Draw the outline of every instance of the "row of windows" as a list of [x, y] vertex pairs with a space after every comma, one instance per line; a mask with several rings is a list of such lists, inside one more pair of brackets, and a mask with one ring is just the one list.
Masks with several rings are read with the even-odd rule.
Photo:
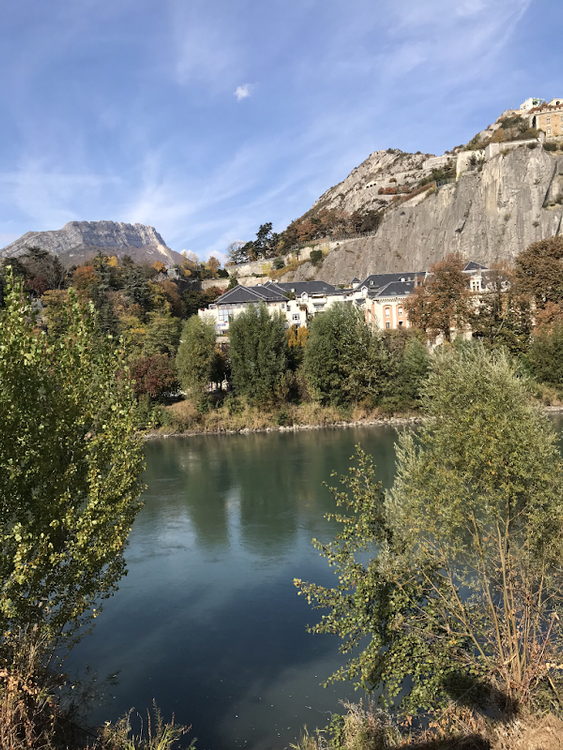
[[[386, 318], [390, 317], [391, 315], [391, 309], [390, 307], [386, 307], [384, 313]], [[403, 314], [403, 308], [402, 306], [398, 306], [397, 311], [398, 316], [402, 316]]]

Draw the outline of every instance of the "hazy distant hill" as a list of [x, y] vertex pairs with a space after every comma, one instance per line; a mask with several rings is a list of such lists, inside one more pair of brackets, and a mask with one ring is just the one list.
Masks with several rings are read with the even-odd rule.
[[160, 261], [169, 268], [183, 260], [181, 255], [167, 247], [161, 235], [151, 226], [109, 221], [71, 221], [60, 230], [37, 232], [28, 232], [17, 240], [0, 250], [0, 257], [15, 257], [22, 254], [30, 247], [37, 247], [48, 251], [57, 256], [65, 266], [79, 265], [101, 251], [109, 256], [114, 255], [120, 258], [128, 254], [137, 262], [149, 262]]

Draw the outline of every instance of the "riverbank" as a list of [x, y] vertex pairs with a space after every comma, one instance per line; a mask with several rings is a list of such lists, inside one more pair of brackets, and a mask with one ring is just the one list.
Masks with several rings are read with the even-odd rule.
[[[415, 410], [387, 413], [379, 409], [370, 410], [360, 406], [340, 408], [315, 404], [289, 405], [276, 409], [261, 409], [245, 406], [233, 412], [227, 406], [201, 413], [192, 403], [185, 401], [163, 408], [160, 417], [165, 422], [158, 427], [150, 430], [144, 435], [147, 440], [171, 437], [193, 437], [201, 435], [220, 435], [283, 432], [292, 432], [377, 426], [394, 426], [399, 427], [421, 423], [423, 417], [420, 411]], [[547, 414], [563, 413], [563, 404], [555, 405], [543, 405], [542, 407]]]
[[146, 435], [147, 440], [166, 437], [191, 437], [201, 435], [235, 434], [302, 431], [384, 425], [403, 426], [420, 422], [421, 416], [418, 411], [412, 410], [401, 412], [387, 412], [380, 409], [369, 409], [361, 406], [345, 407], [322, 406], [318, 404], [285, 405], [274, 409], [260, 409], [243, 404], [229, 404], [203, 412], [190, 402], [183, 401], [164, 408], [159, 415], [161, 422], [160, 427], [150, 430]]

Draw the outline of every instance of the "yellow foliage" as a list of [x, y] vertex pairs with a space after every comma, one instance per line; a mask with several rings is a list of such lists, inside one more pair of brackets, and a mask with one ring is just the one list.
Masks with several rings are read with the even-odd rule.
[[108, 260], [108, 265], [113, 268], [118, 268], [119, 266], [118, 260], [116, 256], [110, 256]]

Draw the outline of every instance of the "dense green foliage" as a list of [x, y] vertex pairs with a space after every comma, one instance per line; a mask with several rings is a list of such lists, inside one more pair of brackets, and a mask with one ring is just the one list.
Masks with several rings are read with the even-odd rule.
[[303, 366], [304, 373], [313, 397], [321, 403], [338, 405], [364, 402], [371, 407], [386, 405], [397, 408], [408, 408], [415, 405], [420, 386], [425, 377], [429, 355], [425, 345], [412, 333], [405, 331], [382, 333], [367, 324], [363, 311], [338, 302], [312, 321], [309, 339], [305, 348]]
[[216, 350], [216, 337], [213, 323], [204, 321], [197, 316], [193, 316], [184, 323], [180, 344], [176, 357], [176, 364], [181, 387], [185, 391], [193, 395], [199, 394], [211, 381], [220, 380], [220, 375], [218, 365], [218, 354]]
[[366, 689], [381, 687], [387, 700], [399, 700], [407, 712], [492, 704], [505, 712], [517, 705], [556, 704], [562, 643], [559, 616], [562, 600], [561, 556], [563, 552], [563, 466], [552, 427], [532, 403], [528, 386], [505, 355], [475, 345], [441, 351], [435, 356], [423, 399], [429, 419], [415, 435], [406, 432], [399, 439], [397, 477], [391, 491], [383, 494], [370, 459], [359, 451], [356, 468], [343, 481], [346, 491], [337, 494], [338, 503], [351, 511], [338, 516], [344, 528], [333, 543], [314, 542], [338, 573], [339, 583], [335, 589], [296, 581], [308, 600], [329, 611], [312, 631], [339, 634], [350, 659], [333, 677], [357, 679]]
[[257, 306], [252, 306], [245, 310], [230, 323], [230, 355], [233, 385], [238, 393], [254, 403], [266, 403], [274, 399], [287, 365], [287, 345], [284, 326], [284, 319], [279, 315], [270, 315], [265, 305], [261, 304]]
[[361, 400], [370, 397], [377, 401], [383, 390], [388, 357], [381, 343], [381, 337], [366, 322], [363, 312], [342, 303], [337, 303], [312, 321], [309, 340], [305, 351], [304, 364], [305, 375], [315, 398], [321, 402], [338, 404]]
[[0, 519], [2, 597], [0, 601], [0, 620], [4, 642], [13, 634], [34, 628], [37, 636], [47, 641], [51, 650], [77, 636], [80, 626], [95, 616], [99, 601], [111, 595], [125, 571], [123, 552], [131, 524], [139, 508], [140, 475], [143, 465], [141, 440], [134, 434], [134, 399], [124, 371], [124, 354], [98, 333], [92, 321], [81, 313], [78, 303], [71, 298], [65, 334], [56, 340], [35, 329], [32, 309], [25, 299], [19, 282], [12, 286], [8, 277], [6, 305], [0, 314]]
[[534, 376], [539, 382], [547, 383], [563, 390], [563, 325], [559, 322], [551, 329], [540, 329], [534, 337], [528, 353], [527, 360]]

